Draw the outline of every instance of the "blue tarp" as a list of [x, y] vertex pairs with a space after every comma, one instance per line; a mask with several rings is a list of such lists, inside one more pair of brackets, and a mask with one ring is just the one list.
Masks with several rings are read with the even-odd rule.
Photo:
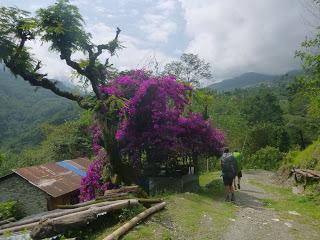
[[71, 164], [64, 161], [59, 161], [61, 162], [57, 162], [58, 165], [73, 172], [82, 177], [85, 177], [86, 176], [86, 172], [85, 172], [82, 170], [76, 167]]

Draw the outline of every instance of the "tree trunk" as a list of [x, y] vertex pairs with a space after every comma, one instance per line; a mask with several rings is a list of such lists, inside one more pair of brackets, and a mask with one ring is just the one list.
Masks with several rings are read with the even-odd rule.
[[73, 228], [84, 226], [91, 222], [95, 220], [100, 216], [112, 211], [118, 210], [130, 206], [139, 204], [137, 200], [129, 200], [127, 201], [123, 201], [114, 204], [101, 207], [94, 207], [87, 210], [64, 216], [59, 217], [54, 219], [47, 219], [39, 223], [32, 231], [30, 235], [32, 239], [41, 239], [51, 237], [67, 231]]
[[[77, 213], [78, 212], [87, 210], [93, 207], [99, 207], [103, 206], [110, 205], [110, 202], [100, 202], [102, 203], [97, 203], [90, 205], [86, 206], [82, 206], [75, 209], [70, 209], [54, 213], [48, 212], [48, 214], [31, 218], [14, 222], [0, 226], [0, 235], [4, 233], [6, 231], [19, 231], [24, 229], [25, 227], [24, 226], [32, 227], [38, 224], [38, 223], [41, 219], [50, 218], [50, 219], [68, 215], [69, 214]], [[128, 200], [124, 200], [122, 201], [117, 201], [116, 203], [126, 201]], [[111, 202], [111, 204], [112, 204], [116, 202]]]
[[299, 134], [301, 145], [302, 150], [306, 148], [306, 144], [304, 138], [302, 130], [299, 130]]

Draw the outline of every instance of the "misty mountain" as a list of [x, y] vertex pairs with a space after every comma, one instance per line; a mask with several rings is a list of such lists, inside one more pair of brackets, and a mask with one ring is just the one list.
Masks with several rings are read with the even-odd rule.
[[[57, 96], [49, 90], [34, 87], [20, 77], [16, 77], [9, 72], [9, 70], [4, 71], [2, 66], [0, 70], [0, 148], [5, 149], [10, 149], [14, 151], [18, 151], [28, 146], [38, 144], [42, 139], [42, 135], [39, 126], [44, 123], [48, 123], [56, 125], [60, 124], [68, 120], [78, 118], [81, 110], [76, 103], [67, 99]], [[59, 86], [65, 90], [70, 90], [70, 86], [65, 86], [60, 81]]]
[[283, 82], [288, 82], [293, 81], [294, 77], [300, 74], [302, 70], [294, 70], [282, 75], [275, 75], [263, 74], [254, 72], [250, 72], [242, 74], [233, 78], [227, 79], [220, 82], [209, 85], [207, 88], [214, 89], [220, 91], [230, 91], [239, 88], [247, 88], [256, 87], [260, 85], [272, 85], [277, 84]]

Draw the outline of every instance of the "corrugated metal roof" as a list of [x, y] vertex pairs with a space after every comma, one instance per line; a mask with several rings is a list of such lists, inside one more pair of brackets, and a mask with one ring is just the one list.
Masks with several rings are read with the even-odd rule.
[[[77, 190], [80, 186], [81, 176], [74, 171], [68, 169], [61, 166], [56, 163], [48, 163], [41, 165], [22, 168], [12, 170], [17, 174], [35, 186], [42, 190], [48, 194], [53, 197], [58, 197], [67, 193]], [[79, 159], [67, 160], [63, 160], [78, 169], [85, 172], [88, 169], [90, 162], [87, 158], [77, 158]]]

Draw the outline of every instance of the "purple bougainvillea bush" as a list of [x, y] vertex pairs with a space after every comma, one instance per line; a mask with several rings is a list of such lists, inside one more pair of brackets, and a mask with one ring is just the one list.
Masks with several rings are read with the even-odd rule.
[[[141, 166], [142, 159], [150, 163], [166, 164], [166, 162], [178, 161], [182, 156], [192, 158], [203, 155], [219, 155], [224, 144], [224, 136], [218, 129], [214, 128], [211, 122], [204, 120], [200, 114], [196, 113], [188, 112], [187, 108], [192, 88], [184, 83], [178, 82], [174, 76], [152, 76], [147, 74], [143, 71], [137, 71], [132, 71], [126, 75], [120, 76], [112, 81], [107, 85], [100, 86], [100, 91], [109, 96], [114, 96], [126, 100], [124, 105], [118, 113], [120, 121], [117, 123], [118, 127], [115, 136], [121, 147], [121, 153], [131, 161], [133, 166]], [[91, 164], [86, 177], [82, 179], [81, 186], [81, 197], [82, 201], [92, 199], [97, 189], [104, 189], [112, 187], [103, 183], [101, 175], [106, 155], [105, 151], [98, 144], [101, 132], [97, 126], [93, 126], [91, 130], [93, 134], [93, 146], [97, 159]]]

